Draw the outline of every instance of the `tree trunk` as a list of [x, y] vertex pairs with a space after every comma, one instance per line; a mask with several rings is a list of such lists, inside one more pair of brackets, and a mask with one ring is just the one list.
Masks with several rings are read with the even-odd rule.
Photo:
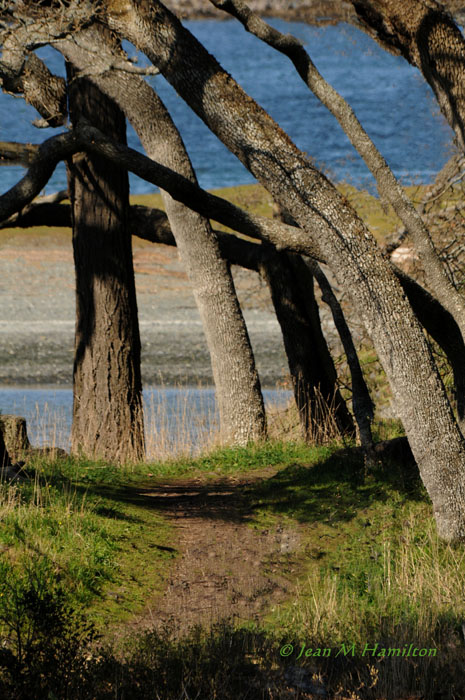
[[358, 436], [367, 460], [371, 462], [373, 455], [373, 440], [371, 430], [371, 426], [374, 416], [374, 407], [360, 364], [352, 336], [340, 304], [333, 291], [330, 284], [320, 266], [315, 261], [309, 261], [308, 265], [319, 285], [322, 295], [322, 300], [330, 307], [334, 322], [343, 346], [351, 376], [352, 392], [352, 406], [358, 429]]
[[[266, 418], [260, 383], [249, 338], [227, 262], [222, 258], [217, 238], [208, 220], [171, 198], [167, 193], [161, 191], [173, 234], [192, 286], [209, 348], [220, 416], [222, 437], [225, 441], [241, 444], [265, 438], [266, 434]], [[192, 182], [197, 181], [180, 136], [162, 102], [146, 82], [136, 76], [119, 73], [109, 75], [104, 73], [89, 78], [116, 102], [124, 112], [139, 136], [148, 156], [177, 171]], [[88, 56], [79, 54], [72, 45], [68, 57], [76, 63], [89, 60]]]
[[356, 310], [373, 342], [390, 382], [398, 415], [402, 420], [415, 458], [432, 501], [440, 535], [449, 540], [465, 538], [465, 443], [456, 423], [443, 386], [420, 326], [392, 270], [383, 257], [372, 236], [346, 200], [313, 166], [274, 122], [235, 82], [166, 8], [157, 0], [135, 4], [129, 1], [109, 0], [107, 6], [109, 25], [145, 53], [192, 108], [268, 190], [320, 247], [340, 286], [350, 294]]
[[[292, 381], [294, 394], [305, 440], [320, 442], [337, 432], [343, 434], [354, 434], [354, 425], [338, 387], [336, 371], [324, 337], [322, 333], [320, 319], [313, 289], [313, 279], [310, 271], [299, 269], [299, 260], [292, 260], [292, 255], [284, 253], [278, 254], [270, 249], [263, 257], [259, 267], [261, 274], [269, 286], [274, 307], [281, 328]], [[297, 281], [305, 275], [305, 290], [301, 289]]]
[[24, 417], [13, 415], [0, 415], [0, 432], [10, 458], [16, 462], [23, 459], [27, 452], [31, 450], [31, 445], [28, 438], [26, 420]]
[[[73, 452], [120, 463], [139, 461], [144, 458], [144, 434], [140, 364], [140, 343], [130, 234], [127, 227], [129, 193], [127, 171], [110, 166], [102, 159], [77, 153], [68, 163], [68, 175], [73, 224], [73, 243], [76, 277], [76, 331], [73, 385], [73, 419], [71, 439]], [[70, 67], [69, 97], [70, 113], [74, 124], [82, 117], [101, 127], [116, 140], [125, 142], [125, 118], [116, 105], [87, 80], [75, 78]]]

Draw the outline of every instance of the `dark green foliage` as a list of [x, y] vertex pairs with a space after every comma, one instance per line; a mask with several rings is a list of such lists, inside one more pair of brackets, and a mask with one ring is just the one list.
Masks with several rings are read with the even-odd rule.
[[3, 564], [0, 571], [0, 623], [1, 637], [0, 660], [0, 697], [5, 699], [26, 700], [49, 698], [73, 698], [78, 687], [85, 681], [87, 672], [86, 651], [95, 636], [92, 625], [86, 622], [85, 617], [68, 603], [66, 591], [48, 564], [36, 561], [19, 576], [8, 564]]

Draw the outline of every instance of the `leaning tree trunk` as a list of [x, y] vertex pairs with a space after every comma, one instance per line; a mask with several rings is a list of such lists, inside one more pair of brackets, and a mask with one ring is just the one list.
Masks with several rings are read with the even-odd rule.
[[[140, 344], [130, 232], [127, 226], [129, 195], [127, 171], [110, 166], [100, 158], [78, 154], [68, 161], [68, 174], [70, 198], [72, 205], [73, 243], [76, 277], [76, 327], [73, 398], [72, 451], [120, 463], [144, 459], [144, 434], [140, 364]], [[116, 105], [87, 80], [75, 78], [70, 67], [69, 95], [70, 111], [73, 124], [83, 117], [97, 125], [116, 140], [125, 141], [125, 118]]]
[[246, 94], [202, 46], [158, 0], [139, 4], [129, 1], [109, 0], [106, 4], [108, 24], [145, 53], [193, 109], [295, 219], [321, 251], [335, 275], [339, 285], [350, 294], [356, 310], [370, 335], [390, 382], [398, 415], [402, 420], [423, 480], [431, 498], [440, 535], [449, 540], [465, 538], [465, 443], [455, 420], [443, 386], [420, 326], [396, 278], [368, 230], [342, 195], [321, 175], [266, 113]]
[[401, 55], [408, 61], [419, 69], [432, 88], [442, 111], [454, 132], [461, 149], [465, 151], [465, 39], [451, 16], [443, 5], [433, 0], [394, 0], [350, 0], [362, 24], [377, 41], [385, 48]]
[[[192, 286], [209, 347], [219, 409], [222, 438], [240, 445], [266, 437], [266, 418], [260, 383], [248, 334], [239, 304], [228, 263], [222, 258], [217, 238], [208, 220], [184, 206], [162, 191], [164, 201], [173, 234]], [[144, 80], [130, 74], [97, 72], [88, 78], [116, 102], [124, 112], [139, 136], [148, 156], [166, 165], [192, 182], [197, 181], [180, 136], [161, 100]], [[90, 58], [71, 42], [68, 50], [63, 52], [81, 68], [86, 68], [85, 62]], [[91, 56], [92, 63], [97, 57]]]

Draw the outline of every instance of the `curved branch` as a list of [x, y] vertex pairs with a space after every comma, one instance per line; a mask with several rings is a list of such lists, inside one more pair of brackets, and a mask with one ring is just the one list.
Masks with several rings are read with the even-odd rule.
[[18, 71], [14, 70], [4, 62], [0, 62], [0, 78], [2, 78], [2, 88], [5, 92], [24, 95], [25, 100], [37, 110], [45, 122], [44, 126], [57, 127], [65, 124], [67, 119], [67, 108], [66, 85], [64, 79], [53, 75], [43, 61], [37, 57], [34, 53], [30, 53], [22, 64]]
[[432, 88], [442, 111], [454, 132], [461, 149], [465, 150], [465, 39], [451, 16], [442, 5], [434, 0], [411, 0], [407, 3], [403, 0], [350, 0], [362, 25], [368, 32], [384, 48], [401, 55], [410, 63], [419, 69]]
[[250, 214], [221, 198], [206, 191], [182, 176], [128, 147], [105, 138], [97, 129], [86, 124], [81, 124], [71, 132], [51, 137], [38, 148], [37, 155], [25, 176], [12, 188], [0, 198], [0, 221], [4, 220], [31, 202], [39, 193], [48, 181], [59, 160], [67, 157], [80, 150], [98, 154], [136, 174], [143, 179], [169, 192], [174, 199], [180, 201], [201, 214], [248, 236], [272, 243], [279, 249], [290, 249], [321, 260], [320, 252], [302, 229], [284, 224], [265, 217]]
[[21, 210], [33, 200], [46, 185], [59, 161], [68, 157], [77, 151], [82, 150], [86, 139], [82, 132], [72, 131], [57, 135], [43, 142], [37, 149], [37, 153], [24, 177], [8, 191], [0, 197], [0, 222]]

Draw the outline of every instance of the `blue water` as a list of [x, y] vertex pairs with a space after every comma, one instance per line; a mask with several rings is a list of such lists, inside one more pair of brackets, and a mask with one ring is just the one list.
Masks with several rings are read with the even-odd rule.
[[[440, 114], [431, 91], [418, 72], [403, 59], [386, 53], [366, 35], [350, 25], [318, 27], [275, 20], [274, 24], [282, 31], [290, 32], [302, 40], [320, 71], [348, 101], [396, 174], [407, 181], [429, 182], [450, 156], [452, 133]], [[275, 119], [289, 134], [299, 147], [315, 160], [335, 180], [370, 187], [371, 176], [335, 120], [303, 84], [288, 60], [249, 34], [236, 21], [186, 21], [188, 27], [231, 74]], [[252, 182], [253, 178], [190, 110], [160, 75], [150, 79], [169, 109], [182, 134], [202, 186], [212, 188]], [[52, 129], [38, 130], [30, 124], [38, 115], [23, 100], [0, 94], [0, 139], [38, 142], [56, 132]], [[55, 73], [64, 74], [62, 56], [47, 46], [38, 52]], [[23, 171], [19, 168], [0, 168], [0, 188], [3, 192], [18, 179]], [[65, 169], [61, 164], [47, 187], [49, 192], [66, 187]], [[131, 175], [131, 188], [134, 193], [153, 192], [153, 186]], [[130, 130], [128, 137], [130, 146], [140, 149], [136, 135]]]
[[[208, 440], [208, 436], [218, 423], [218, 417], [214, 389], [190, 387], [177, 388], [161, 387], [149, 387], [144, 390], [144, 407], [148, 448], [152, 447], [155, 455], [160, 445], [164, 451], [171, 450], [173, 454], [180, 451], [185, 445], [200, 446]], [[70, 444], [70, 432], [72, 416], [72, 389], [49, 388], [31, 389], [20, 387], [0, 388], [0, 409], [3, 414], [21, 415], [26, 418], [29, 438], [34, 446], [53, 445], [69, 450]], [[291, 392], [284, 390], [263, 390], [266, 405], [285, 406], [291, 398]]]

